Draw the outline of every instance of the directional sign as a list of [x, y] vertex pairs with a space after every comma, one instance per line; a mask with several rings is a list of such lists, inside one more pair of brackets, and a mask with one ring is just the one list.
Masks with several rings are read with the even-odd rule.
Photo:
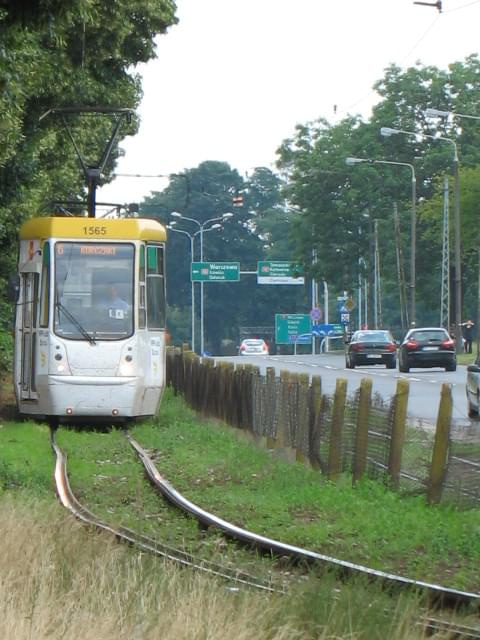
[[275, 314], [275, 340], [277, 344], [305, 344], [311, 342], [311, 322], [309, 314]]
[[303, 267], [295, 264], [290, 261], [262, 261], [257, 263], [257, 284], [291, 284], [302, 285], [304, 284]]
[[328, 337], [341, 336], [344, 332], [344, 328], [342, 324], [335, 324], [328, 323], [324, 324], [318, 324], [312, 326], [312, 331], [316, 336], [321, 337]]
[[194, 281], [219, 282], [226, 282], [239, 281], [240, 277], [240, 264], [237, 262], [192, 262], [191, 269], [191, 280]]

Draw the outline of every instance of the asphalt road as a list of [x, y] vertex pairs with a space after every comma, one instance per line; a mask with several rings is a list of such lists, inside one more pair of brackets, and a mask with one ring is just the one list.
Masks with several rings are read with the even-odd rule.
[[472, 421], [468, 418], [465, 392], [466, 366], [458, 365], [456, 372], [445, 372], [442, 368], [422, 369], [411, 369], [409, 373], [401, 373], [397, 370], [387, 369], [383, 366], [369, 366], [357, 367], [352, 370], [345, 367], [344, 353], [329, 353], [317, 355], [242, 356], [214, 358], [218, 360], [256, 364], [263, 375], [267, 367], [274, 367], [277, 375], [282, 370], [321, 376], [324, 393], [333, 394], [337, 378], [345, 378], [347, 382], [347, 394], [353, 394], [358, 387], [361, 379], [368, 377], [372, 379], [373, 390], [387, 400], [394, 394], [398, 378], [403, 378], [409, 381], [409, 392], [408, 415], [411, 420], [426, 426], [436, 424], [442, 383], [449, 383], [452, 389], [453, 403], [453, 412], [452, 417], [457, 427], [467, 427], [480, 434], [480, 422]]

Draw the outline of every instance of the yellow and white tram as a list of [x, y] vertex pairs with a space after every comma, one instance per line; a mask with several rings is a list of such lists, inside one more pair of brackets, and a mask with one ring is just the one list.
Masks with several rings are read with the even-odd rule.
[[20, 229], [19, 282], [15, 329], [14, 382], [18, 409], [21, 414], [41, 416], [55, 424], [59, 421], [107, 419], [111, 421], [127, 421], [132, 418], [155, 415], [159, 407], [165, 383], [165, 228], [155, 220], [137, 218], [107, 219], [68, 217], [43, 217], [27, 220]]

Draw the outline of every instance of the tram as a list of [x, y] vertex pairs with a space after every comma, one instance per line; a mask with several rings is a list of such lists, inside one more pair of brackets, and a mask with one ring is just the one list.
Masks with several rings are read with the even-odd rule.
[[165, 383], [165, 256], [166, 230], [158, 221], [140, 218], [106, 219], [79, 217], [38, 217], [26, 221], [20, 229], [18, 284], [15, 325], [14, 382], [18, 410], [21, 414], [42, 417], [52, 424], [86, 420], [108, 420], [112, 422], [126, 422], [135, 418], [155, 415], [160, 405]]

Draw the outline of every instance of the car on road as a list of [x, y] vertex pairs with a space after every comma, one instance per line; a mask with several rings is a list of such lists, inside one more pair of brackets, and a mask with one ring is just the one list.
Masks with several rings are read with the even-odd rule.
[[474, 364], [468, 365], [467, 369], [466, 392], [468, 411], [468, 416], [471, 418], [478, 418], [480, 409], [480, 359], [478, 355]]
[[393, 337], [389, 331], [385, 330], [359, 330], [354, 332], [350, 340], [347, 342], [345, 355], [346, 361], [346, 367], [352, 369], [356, 366], [384, 364], [388, 368], [396, 368], [396, 354], [397, 346]]
[[399, 368], [400, 372], [409, 372], [410, 368], [420, 368], [443, 367], [447, 371], [455, 371], [457, 367], [455, 342], [451, 337], [446, 329], [439, 327], [422, 327], [410, 329], [399, 346], [398, 357]]
[[244, 339], [241, 343], [239, 349], [239, 355], [269, 355], [269, 351], [268, 346], [263, 339]]

